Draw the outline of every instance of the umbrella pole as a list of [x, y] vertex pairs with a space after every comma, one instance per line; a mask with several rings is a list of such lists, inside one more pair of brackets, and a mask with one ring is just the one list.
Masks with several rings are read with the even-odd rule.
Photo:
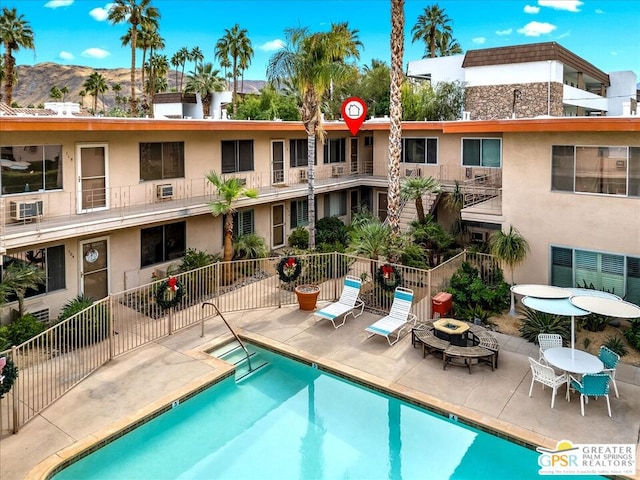
[[571, 315], [571, 353], [572, 361], [574, 358], [575, 338], [575, 317]]

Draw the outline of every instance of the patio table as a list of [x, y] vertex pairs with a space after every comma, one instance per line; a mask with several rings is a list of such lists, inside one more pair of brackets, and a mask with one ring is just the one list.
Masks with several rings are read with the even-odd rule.
[[[566, 347], [558, 347], [556, 348], [550, 348], [544, 351], [544, 357], [549, 364], [563, 371], [581, 375], [601, 372], [604, 368], [602, 361], [597, 357], [587, 352]], [[569, 394], [570, 380], [567, 376], [567, 399], [569, 399]]]

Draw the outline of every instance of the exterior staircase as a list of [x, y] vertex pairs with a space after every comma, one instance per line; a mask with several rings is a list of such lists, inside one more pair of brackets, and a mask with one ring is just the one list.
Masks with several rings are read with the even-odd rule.
[[[417, 211], [414, 201], [403, 202], [401, 206], [400, 223], [400, 230], [404, 232], [409, 232], [411, 222], [417, 220]], [[423, 196], [423, 204], [425, 212], [425, 215], [433, 214], [437, 205], [439, 198], [442, 194], [428, 194]]]

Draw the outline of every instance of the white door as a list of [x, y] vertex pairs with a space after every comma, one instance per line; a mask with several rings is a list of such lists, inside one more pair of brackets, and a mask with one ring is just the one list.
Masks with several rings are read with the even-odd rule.
[[107, 144], [82, 144], [77, 146], [76, 159], [77, 157], [78, 195], [77, 193], [78, 203], [77, 208], [79, 213], [84, 213], [99, 210], [103, 210], [109, 208], [108, 201], [107, 168], [108, 156]]
[[109, 281], [108, 268], [109, 264], [108, 253], [108, 242], [106, 238], [102, 238], [81, 242], [80, 247], [81, 260], [80, 283], [80, 290], [82, 294], [96, 300], [102, 299], [108, 295], [109, 291]]
[[278, 204], [272, 206], [272, 248], [277, 248], [281, 247], [285, 245], [285, 211], [284, 204]]
[[285, 183], [284, 173], [284, 145], [285, 145], [283, 140], [271, 140], [272, 174], [272, 184], [281, 184]]
[[353, 173], [358, 173], [358, 147], [359, 145], [357, 136], [350, 139], [350, 173], [355, 174]]

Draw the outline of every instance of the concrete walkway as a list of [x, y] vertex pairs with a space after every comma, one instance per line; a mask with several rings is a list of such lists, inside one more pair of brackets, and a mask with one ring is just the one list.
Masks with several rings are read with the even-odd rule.
[[[612, 418], [608, 418], [605, 401], [591, 401], [585, 408], [585, 417], [581, 417], [579, 397], [573, 393], [571, 403], [564, 401], [564, 388], [559, 391], [554, 410], [550, 408], [550, 390], [535, 383], [531, 399], [528, 395], [531, 378], [527, 356], [537, 357], [537, 346], [518, 338], [495, 334], [501, 346], [498, 370], [493, 371], [486, 365], [475, 365], [470, 376], [467, 369], [450, 366], [443, 370], [442, 361], [432, 356], [422, 359], [422, 349], [412, 347], [409, 334], [392, 347], [381, 337], [368, 338], [364, 328], [380, 317], [367, 313], [335, 330], [329, 321], [316, 322], [312, 316], [294, 306], [232, 313], [225, 315], [230, 324], [248, 339], [301, 355], [321, 365], [338, 370], [430, 405], [437, 410], [454, 414], [463, 419], [508, 433], [530, 443], [555, 448], [557, 440], [567, 439], [574, 443], [633, 443], [640, 458], [638, 439], [640, 428], [640, 369], [626, 365], [619, 366], [617, 377], [620, 399], [611, 394]], [[119, 357], [103, 367], [23, 427], [17, 435], [9, 435], [0, 439], [0, 479], [7, 480], [38, 478], [61, 459], [108, 435], [218, 377], [229, 373], [230, 366], [206, 354], [204, 350], [229, 339], [230, 335], [218, 317], [207, 321], [204, 338], [200, 336], [200, 327], [192, 327]], [[633, 478], [640, 479], [640, 472]]]

